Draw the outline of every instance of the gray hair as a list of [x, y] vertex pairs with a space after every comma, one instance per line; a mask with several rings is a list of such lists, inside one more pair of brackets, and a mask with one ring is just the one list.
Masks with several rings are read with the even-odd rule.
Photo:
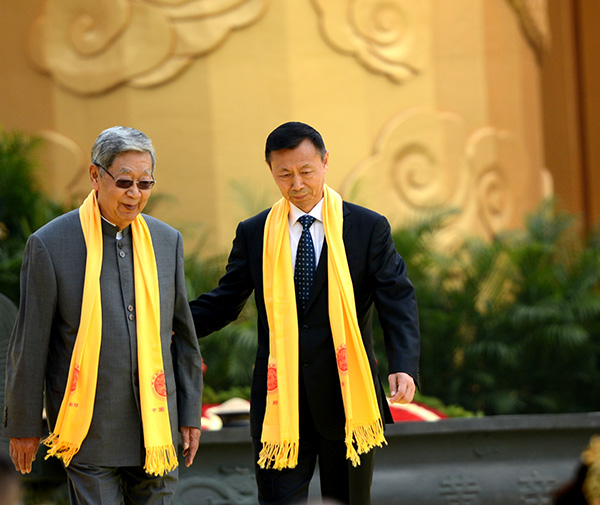
[[99, 134], [91, 150], [91, 160], [93, 164], [97, 164], [107, 169], [111, 166], [117, 156], [125, 152], [133, 151], [150, 153], [152, 161], [152, 171], [154, 171], [156, 161], [154, 149], [151, 140], [142, 132], [133, 128], [121, 126], [114, 126], [103, 131]]

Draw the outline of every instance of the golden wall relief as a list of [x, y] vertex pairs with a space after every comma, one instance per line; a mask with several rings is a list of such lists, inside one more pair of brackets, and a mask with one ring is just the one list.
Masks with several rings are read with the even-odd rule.
[[[146, 87], [164, 83], [180, 74], [197, 58], [215, 49], [235, 30], [256, 23], [266, 10], [269, 0], [46, 0], [43, 12], [31, 29], [30, 48], [34, 62], [63, 86], [75, 93], [90, 95], [104, 92], [120, 85]], [[394, 82], [402, 83], [420, 73], [430, 58], [431, 35], [429, 13], [434, 3], [410, 0], [311, 0], [317, 13], [319, 26], [324, 40], [337, 52], [355, 57], [367, 70], [384, 75]], [[547, 0], [508, 0], [520, 20], [526, 35], [539, 52], [548, 44]]]
[[[240, 86], [225, 86], [234, 76], [248, 77], [271, 61], [285, 62], [254, 82], [252, 107], [246, 107], [243, 124], [267, 131], [293, 111], [302, 111], [308, 122], [344, 112], [323, 106], [332, 103], [350, 110], [348, 124], [340, 124], [341, 131], [361, 121], [364, 143], [348, 146], [340, 190], [346, 199], [369, 206], [390, 217], [393, 225], [402, 224], [399, 220], [445, 208], [459, 209], [448, 226], [448, 236], [459, 237], [461, 232], [488, 237], [521, 223], [521, 219], [550, 187], [541, 165], [537, 111], [537, 65], [530, 57], [531, 48], [515, 36], [545, 43], [546, 0], [465, 0], [456, 4], [473, 9], [460, 26], [447, 22], [434, 10], [442, 5], [460, 21], [464, 10], [448, 6], [449, 0], [116, 0], [43, 0], [43, 9], [31, 29], [30, 46], [35, 63], [68, 93], [55, 93], [56, 122], [47, 126], [48, 184], [59, 194], [58, 185], [68, 183], [63, 192], [71, 195], [86, 187], [86, 146], [108, 118], [115, 116], [169, 140], [176, 115], [190, 136], [198, 136], [198, 123], [203, 122], [202, 144], [177, 138], [166, 151], [172, 166], [188, 166], [190, 157], [202, 157], [201, 172], [211, 182], [204, 201], [183, 191], [179, 207], [201, 215], [212, 210], [225, 193], [226, 181], [247, 177], [238, 155], [251, 148], [240, 145], [233, 151], [229, 144], [236, 135], [250, 137], [247, 128], [237, 131], [238, 102], [246, 101]], [[203, 65], [191, 68], [192, 63], [229, 40], [228, 50], [211, 54], [205, 95], [173, 96], [181, 89], [196, 90]], [[325, 86], [304, 87], [294, 79], [314, 61], [314, 69], [335, 67], [335, 77]], [[123, 86], [144, 88], [155, 86], [151, 93], [129, 93], [114, 100], [109, 92]], [[124, 111], [108, 112], [96, 122], [95, 112], [120, 101], [128, 101]], [[491, 37], [485, 37], [498, 12], [502, 15]], [[307, 50], [298, 41], [308, 32], [313, 39]], [[232, 219], [224, 214], [215, 227], [229, 227]], [[347, 106], [335, 93], [357, 102], [355, 108]], [[525, 101], [533, 104], [527, 117], [521, 109]], [[241, 35], [232, 31], [251, 25], [255, 27]], [[163, 85], [181, 75], [180, 86]], [[364, 76], [353, 90], [350, 77]], [[520, 109], [514, 114], [502, 109], [503, 104]], [[497, 80], [512, 73], [506, 87]], [[274, 40], [283, 42], [268, 55]], [[485, 44], [491, 40], [497, 44], [492, 52]], [[82, 133], [83, 119], [93, 118]], [[240, 46], [253, 48], [239, 56]], [[446, 52], [448, 41], [459, 42]], [[173, 220], [176, 211], [164, 213]]]
[[408, 0], [398, 0], [394, 2], [387, 0], [311, 0], [319, 16], [319, 24], [323, 37], [332, 48], [342, 53], [354, 56], [360, 63], [373, 72], [384, 74], [394, 82], [399, 83], [403, 82], [419, 73], [428, 59], [430, 30], [427, 20], [427, 2]]
[[458, 115], [419, 108], [400, 114], [387, 124], [377, 139], [372, 156], [361, 162], [344, 183], [344, 194], [389, 216], [416, 217], [430, 215], [440, 211], [451, 210], [456, 212], [449, 222], [448, 232], [457, 237], [456, 231], [460, 230], [490, 238], [501, 231], [517, 225], [523, 211], [523, 203], [529, 200], [532, 187], [544, 188], [546, 174], [542, 171], [533, 175], [524, 169], [523, 150], [513, 135], [492, 127], [481, 128], [468, 133], [464, 122]]
[[145, 87], [163, 83], [176, 76], [191, 64], [194, 59], [213, 50], [227, 38], [233, 30], [256, 22], [265, 10], [269, 0], [46, 0], [43, 14], [37, 19], [31, 31], [30, 47], [34, 62], [63, 86], [73, 92], [85, 95], [101, 93], [121, 85]]

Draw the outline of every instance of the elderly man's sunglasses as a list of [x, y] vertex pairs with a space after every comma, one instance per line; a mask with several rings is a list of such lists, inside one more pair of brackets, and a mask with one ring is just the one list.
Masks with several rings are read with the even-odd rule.
[[99, 168], [103, 170], [114, 180], [117, 187], [121, 189], [128, 189], [132, 187], [135, 182], [139, 190], [151, 190], [156, 183], [155, 179], [149, 180], [142, 180], [134, 181], [129, 179], [116, 179], [106, 168], [99, 164], [94, 162], [93, 164]]

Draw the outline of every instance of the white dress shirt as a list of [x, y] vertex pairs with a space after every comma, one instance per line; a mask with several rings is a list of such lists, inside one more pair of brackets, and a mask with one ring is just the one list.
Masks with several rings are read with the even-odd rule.
[[[307, 214], [315, 218], [315, 220], [309, 229], [312, 238], [315, 251], [315, 268], [317, 267], [323, 246], [324, 238], [323, 213], [322, 214], [323, 199]], [[290, 202], [289, 223], [290, 244], [293, 270], [295, 268], [297, 248], [303, 229], [303, 225], [297, 220], [306, 213], [291, 203]]]

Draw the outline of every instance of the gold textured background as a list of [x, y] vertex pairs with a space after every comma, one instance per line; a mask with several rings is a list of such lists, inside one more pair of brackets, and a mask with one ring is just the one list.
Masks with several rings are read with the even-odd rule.
[[[267, 206], [279, 197], [264, 161], [264, 139], [274, 127], [288, 120], [305, 121], [320, 130], [331, 153], [328, 183], [347, 198], [384, 213], [395, 226], [441, 205], [461, 208], [448, 231], [448, 241], [469, 232], [489, 237], [495, 232], [520, 225], [523, 214], [534, 208], [543, 196], [553, 193], [554, 166], [546, 167], [544, 136], [558, 133], [544, 124], [544, 58], [553, 50], [547, 1], [541, 0], [22, 0], [0, 4], [0, 126], [40, 134], [47, 140], [39, 177], [50, 192], [65, 199], [84, 195], [89, 189], [87, 174], [90, 147], [100, 130], [118, 123], [139, 128], [153, 138], [158, 158], [153, 214], [184, 231], [187, 250], [210, 237], [203, 254], [228, 251], [236, 223]], [[567, 205], [581, 210], [581, 194], [568, 194]], [[582, 168], [572, 166], [576, 181]]]

